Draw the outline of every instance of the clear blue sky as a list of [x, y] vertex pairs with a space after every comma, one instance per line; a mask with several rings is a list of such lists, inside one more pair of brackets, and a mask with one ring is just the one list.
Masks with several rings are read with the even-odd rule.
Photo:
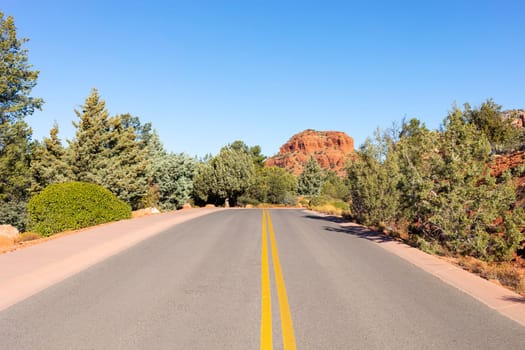
[[5, 14], [14, 16], [20, 35], [29, 38], [30, 61], [41, 73], [33, 95], [45, 98], [44, 109], [28, 119], [37, 140], [46, 135], [56, 119], [63, 139], [71, 139], [75, 133], [70, 121], [77, 120], [73, 110], [81, 105], [93, 86], [98, 88], [111, 114], [128, 112], [154, 124], [168, 150], [201, 156], [216, 152], [225, 144], [241, 138], [249, 145], [260, 144], [265, 155], [272, 155], [293, 134], [307, 128], [344, 131], [354, 138], [357, 146], [378, 127], [387, 127], [405, 117], [417, 117], [433, 128], [437, 128], [453, 103], [478, 105], [490, 96], [505, 109], [525, 108], [525, 0], [475, 1], [307, 1], [198, 1], [99, 1], [39, 1], [3, 0], [0, 8]]

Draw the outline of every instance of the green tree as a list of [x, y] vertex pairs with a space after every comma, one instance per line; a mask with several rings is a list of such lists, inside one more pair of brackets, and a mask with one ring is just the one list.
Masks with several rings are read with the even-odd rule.
[[147, 139], [142, 138], [145, 142], [145, 147], [147, 151], [148, 158], [154, 160], [161, 157], [166, 156], [167, 152], [156, 130], [153, 130], [147, 137]]
[[227, 146], [222, 148], [219, 154], [208, 161], [198, 166], [194, 182], [196, 199], [203, 202], [218, 204], [228, 203], [230, 205], [236, 205], [238, 197], [245, 193], [255, 181], [255, 167], [253, 159], [251, 155], [243, 150]]
[[134, 126], [124, 123], [125, 116], [120, 115], [110, 118], [107, 123], [103, 141], [105, 146], [103, 150], [97, 171], [98, 184], [110, 189], [116, 196], [130, 204], [134, 210], [140, 206], [141, 200], [146, 194], [148, 189], [148, 170], [149, 162], [147, 159], [147, 150], [142, 147], [136, 136]]
[[30, 96], [32, 89], [36, 84], [39, 72], [33, 69], [28, 60], [28, 51], [22, 46], [29, 40], [24, 38], [18, 38], [14, 18], [10, 16], [5, 17], [3, 12], [0, 12], [0, 224], [12, 224], [23, 230], [25, 226], [26, 209], [30, 182], [29, 166], [30, 162], [30, 144], [32, 131], [23, 119], [32, 114], [36, 109], [40, 109], [43, 103], [42, 99]]
[[105, 153], [106, 142], [109, 114], [105, 106], [105, 101], [100, 98], [98, 91], [94, 88], [86, 99], [81, 111], [75, 110], [76, 115], [81, 120], [72, 123], [76, 129], [76, 136], [70, 143], [69, 161], [75, 180], [85, 182], [101, 184], [103, 174], [100, 169], [106, 164]]
[[507, 173], [498, 180], [491, 176], [487, 164], [490, 160], [491, 146], [486, 132], [471, 120], [471, 110], [467, 105], [463, 111], [455, 106], [445, 119], [441, 132], [430, 131], [415, 118], [404, 125], [399, 140], [391, 150], [398, 162], [400, 174], [397, 184], [399, 191], [399, 210], [398, 219], [412, 224], [410, 231], [423, 247], [444, 247], [447, 251], [475, 256], [487, 260], [508, 260], [512, 257], [523, 237], [517, 228], [521, 222], [521, 209], [512, 209], [516, 200], [515, 184]]
[[147, 132], [143, 132], [140, 138], [142, 140], [141, 145], [145, 148], [149, 165], [147, 169], [148, 189], [146, 194], [142, 199], [140, 203], [141, 207], [156, 207], [160, 205], [161, 198], [160, 187], [155, 181], [155, 173], [158, 169], [157, 165], [162, 162], [162, 161], [168, 154], [156, 130], [152, 129]]
[[32, 178], [31, 189], [31, 193], [35, 194], [39, 192], [49, 185], [55, 183], [61, 183], [69, 181], [72, 177], [71, 171], [66, 159], [66, 152], [58, 136], [59, 129], [56, 122], [50, 132], [49, 138], [44, 138], [42, 142], [35, 145], [32, 156], [31, 163], [31, 174]]
[[258, 168], [255, 174], [255, 180], [243, 196], [242, 200], [247, 204], [267, 203], [276, 204], [296, 204], [297, 188], [297, 180], [295, 176], [287, 172], [285, 169], [273, 166], [271, 167]]
[[94, 183], [106, 187], [121, 199], [129, 203], [135, 209], [141, 206], [148, 191], [148, 166], [149, 162], [147, 158], [149, 150], [137, 136], [134, 127], [140, 126], [140, 122], [127, 114], [110, 117], [105, 105], [105, 101], [101, 99], [97, 90], [93, 89], [84, 104], [81, 111], [75, 111], [81, 121], [72, 123], [77, 129], [75, 139], [70, 142], [69, 160], [75, 180]]
[[401, 216], [411, 223], [419, 223], [423, 222], [432, 208], [429, 205], [429, 200], [433, 195], [435, 180], [436, 167], [439, 163], [441, 158], [439, 151], [440, 134], [435, 131], [431, 131], [422, 123], [416, 119], [412, 119], [408, 122], [403, 124], [399, 140], [395, 145], [400, 175], [398, 184], [400, 197], [399, 208], [401, 212]]
[[472, 108], [468, 103], [464, 105], [464, 110], [462, 114], [465, 121], [473, 125], [478, 130], [482, 132], [487, 138], [491, 146], [493, 152], [498, 153], [518, 147], [522, 139], [523, 134], [522, 130], [512, 125], [512, 119], [502, 117], [501, 106], [495, 103], [492, 99], [489, 99], [482, 103], [481, 107], [477, 108]]
[[193, 181], [193, 197], [196, 203], [201, 204], [223, 204], [224, 202], [221, 203], [221, 198], [215, 196], [214, 186], [216, 185], [216, 179], [213, 168], [211, 163], [214, 157], [203, 160], [197, 163], [195, 171], [195, 175]]
[[317, 161], [312, 155], [304, 167], [304, 168], [298, 179], [298, 192], [300, 195], [315, 196], [320, 195], [323, 182], [323, 174], [322, 170]]
[[398, 184], [400, 176], [398, 167], [396, 154], [393, 152], [394, 144], [392, 140], [389, 136], [390, 132], [382, 133], [377, 129], [374, 140], [368, 138], [360, 148], [357, 159], [350, 164], [347, 170], [351, 205], [351, 211], [358, 221], [362, 222], [369, 225], [390, 224], [395, 222], [398, 216], [399, 196]]
[[262, 169], [264, 166], [264, 162], [266, 158], [261, 152], [261, 146], [257, 145], [250, 147], [243, 141], [238, 140], [226, 146], [226, 148], [245, 153], [251, 157], [254, 164], [257, 168]]
[[196, 163], [195, 159], [183, 154], [166, 154], [155, 159], [152, 165], [153, 173], [153, 183], [159, 192], [159, 202], [162, 209], [173, 210], [182, 207], [190, 198], [193, 191], [193, 178], [195, 173]]
[[274, 204], [295, 204], [297, 191], [297, 181], [296, 177], [286, 171], [285, 169], [273, 166], [275, 167], [268, 167], [263, 169], [263, 180], [265, 184], [266, 192], [266, 202]]
[[428, 216], [421, 227], [426, 238], [437, 239], [449, 249], [455, 252], [472, 255], [488, 260], [505, 260], [510, 258], [523, 238], [517, 229], [522, 220], [520, 215], [515, 215], [521, 211], [516, 209], [514, 216], [507, 214], [516, 201], [515, 186], [508, 175], [499, 181], [490, 175], [490, 170], [487, 166], [491, 150], [487, 135], [473, 124], [468, 122], [466, 116], [469, 112], [468, 107], [463, 112], [455, 106], [445, 120], [439, 144], [439, 159], [433, 171], [434, 185], [428, 200]]

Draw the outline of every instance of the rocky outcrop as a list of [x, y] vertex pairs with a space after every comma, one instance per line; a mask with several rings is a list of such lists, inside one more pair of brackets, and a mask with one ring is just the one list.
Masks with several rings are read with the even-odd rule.
[[495, 176], [499, 176], [503, 173], [508, 170], [515, 169], [521, 165], [525, 164], [525, 151], [520, 151], [505, 155], [497, 155], [494, 159], [490, 165], [491, 169], [491, 175]]
[[507, 110], [503, 112], [502, 113], [502, 117], [505, 119], [511, 119], [512, 124], [519, 128], [523, 128], [525, 125], [525, 110], [521, 109], [516, 109], [514, 110]]
[[286, 143], [281, 146], [278, 154], [266, 160], [266, 166], [277, 166], [288, 170], [297, 175], [302, 172], [304, 164], [308, 161], [311, 156], [315, 157], [321, 167], [324, 169], [335, 171], [339, 174], [343, 174], [348, 161], [352, 159], [355, 155], [353, 139], [343, 132], [333, 131], [317, 131], [309, 129], [295, 135]]

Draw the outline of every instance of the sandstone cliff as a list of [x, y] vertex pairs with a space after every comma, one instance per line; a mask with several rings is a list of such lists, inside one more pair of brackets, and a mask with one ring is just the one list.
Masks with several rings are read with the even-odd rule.
[[308, 129], [295, 135], [286, 143], [281, 147], [279, 153], [266, 161], [266, 166], [276, 166], [287, 169], [296, 175], [301, 173], [304, 165], [312, 155], [315, 157], [319, 164], [324, 169], [331, 170], [340, 174], [344, 173], [347, 162], [354, 157], [354, 142], [352, 138], [343, 132], [333, 131], [317, 131]]

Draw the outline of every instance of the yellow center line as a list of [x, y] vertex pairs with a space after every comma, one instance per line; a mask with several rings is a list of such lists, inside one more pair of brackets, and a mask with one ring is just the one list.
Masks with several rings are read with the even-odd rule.
[[272, 318], [271, 301], [270, 280], [270, 276], [268, 256], [268, 245], [266, 219], [266, 213], [263, 209], [262, 222], [262, 241], [261, 264], [261, 284], [262, 288], [261, 299], [261, 323], [260, 346], [260, 350], [272, 350], [273, 345], [272, 336]]
[[268, 235], [269, 233], [273, 267], [276, 284], [281, 322], [283, 346], [283, 350], [296, 350], [296, 345], [292, 320], [288, 300], [284, 279], [279, 258], [278, 250], [272, 221], [269, 212], [263, 208], [262, 215], [262, 240], [261, 263], [261, 286], [262, 290], [261, 297], [261, 327], [260, 350], [272, 350], [273, 346], [272, 335], [272, 318], [270, 277], [268, 252]]
[[296, 344], [292, 320], [288, 300], [284, 279], [279, 258], [277, 244], [275, 238], [272, 221], [269, 212], [267, 212], [267, 216], [270, 235], [270, 239], [272, 252], [272, 259], [275, 277], [280, 310], [283, 343], [284, 350], [296, 350]]

